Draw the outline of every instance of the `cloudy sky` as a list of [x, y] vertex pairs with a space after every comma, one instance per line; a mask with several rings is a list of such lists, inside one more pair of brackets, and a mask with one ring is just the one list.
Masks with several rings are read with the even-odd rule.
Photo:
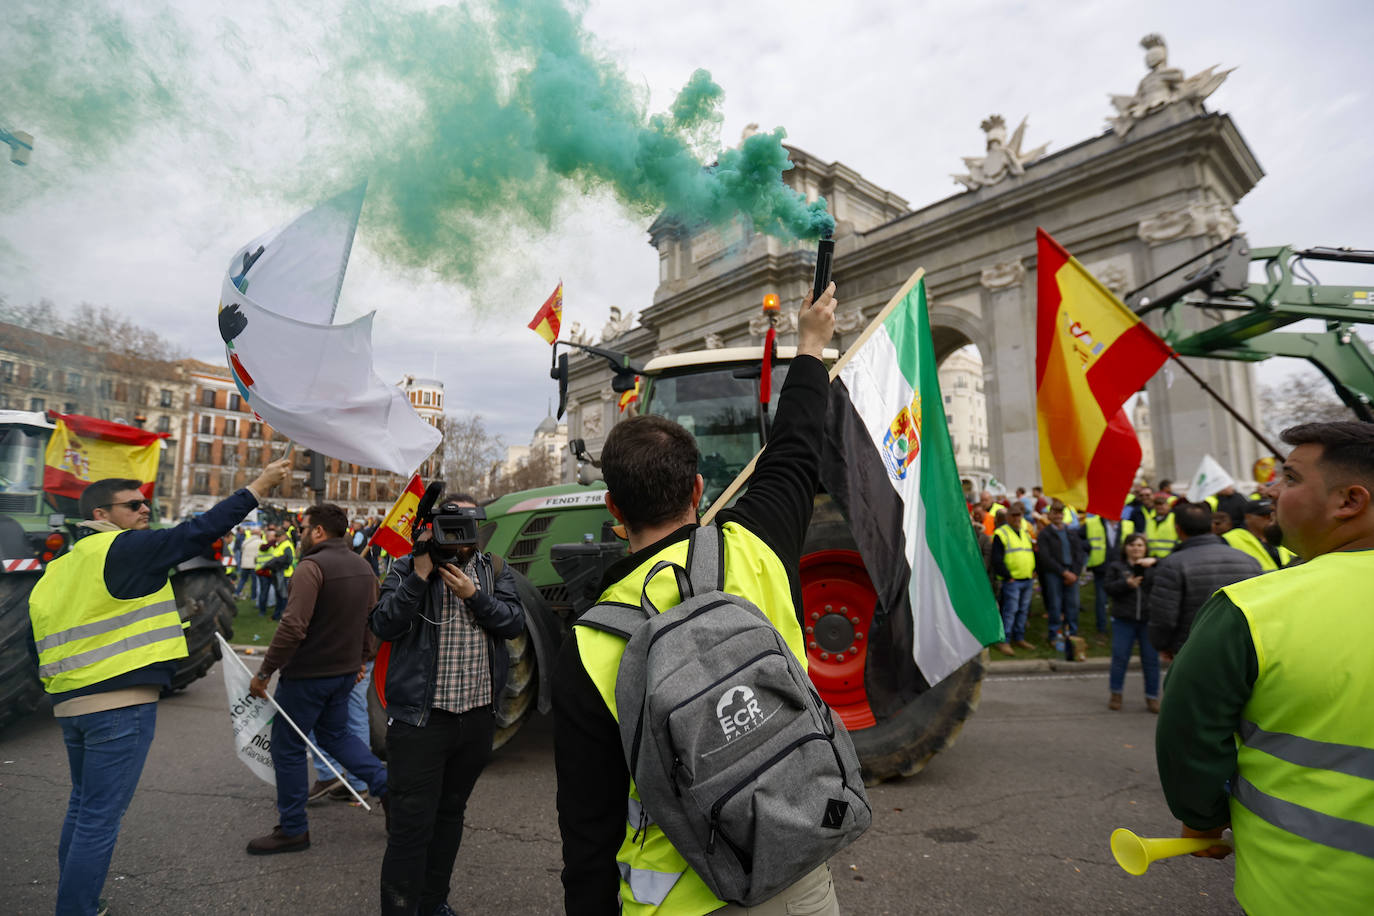
[[[1171, 64], [1192, 73], [1213, 64], [1237, 68], [1208, 104], [1232, 115], [1267, 174], [1237, 210], [1253, 244], [1374, 246], [1374, 185], [1367, 178], [1374, 138], [1369, 49], [1374, 46], [1374, 6], [1362, 2], [1251, 3], [1095, 1], [1051, 5], [975, 0], [952, 2], [703, 2], [677, 5], [601, 0], [582, 11], [587, 53], [623, 75], [648, 111], [663, 111], [699, 67], [724, 89], [718, 140], [732, 146], [747, 123], [786, 128], [789, 142], [823, 159], [840, 161], [920, 207], [958, 191], [948, 175], [984, 146], [979, 120], [997, 111], [1013, 124], [1028, 114], [1027, 146], [1049, 142], [1051, 153], [1102, 132], [1111, 93], [1130, 94], [1145, 71], [1139, 39], [1149, 31], [1166, 36]], [[36, 146], [29, 167], [0, 166], [0, 295], [10, 302], [106, 303], [208, 361], [222, 360], [213, 311], [225, 263], [237, 246], [302, 210], [310, 194], [352, 174], [342, 166], [405, 144], [415, 67], [396, 65], [374, 79], [347, 40], [358, 13], [348, 0], [293, 4], [249, 0], [227, 15], [219, 4], [73, 2], [69, 5], [20, 3], [8, 35], [0, 35], [0, 85], [41, 73], [0, 104], [0, 126], [33, 132]], [[540, 219], [501, 218], [498, 211], [521, 207], [520, 194], [492, 201], [492, 229], [476, 223], [465, 230], [478, 255], [449, 257], [440, 268], [409, 263], [369, 231], [366, 212], [338, 309], [343, 321], [375, 309], [375, 370], [390, 382], [405, 372], [436, 373], [447, 385], [449, 410], [480, 414], [509, 443], [526, 443], [554, 391], [547, 377], [548, 346], [523, 326], [560, 278], [565, 282], [565, 320], [599, 330], [611, 305], [637, 312], [652, 301], [658, 259], [647, 243], [648, 214], [624, 207], [594, 182], [559, 193]], [[319, 87], [355, 74], [367, 100], [356, 112]], [[456, 148], [484, 140], [474, 118], [471, 134], [460, 125], [443, 135]], [[371, 7], [416, 14], [421, 33], [432, 8], [395, 1]], [[115, 42], [100, 23], [123, 22]], [[491, 84], [518, 79], [518, 63]], [[426, 71], [442, 80], [445, 64]]]

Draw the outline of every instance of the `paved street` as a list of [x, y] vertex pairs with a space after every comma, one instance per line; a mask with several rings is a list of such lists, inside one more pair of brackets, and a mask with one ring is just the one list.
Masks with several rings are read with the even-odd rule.
[[[1113, 863], [1106, 840], [1112, 828], [1125, 824], [1146, 835], [1170, 835], [1176, 829], [1157, 787], [1152, 746], [1153, 717], [1144, 711], [1139, 674], [1132, 672], [1125, 712], [1106, 710], [1106, 673], [997, 677], [986, 681], [980, 710], [952, 748], [916, 778], [870, 789], [875, 815], [873, 829], [832, 862], [845, 914], [1239, 914], [1230, 892], [1233, 864], [1187, 857], [1157, 863], [1146, 877], [1130, 878]], [[381, 816], [330, 801], [311, 805], [312, 848], [304, 853], [263, 858], [247, 857], [243, 844], [276, 823], [272, 790], [231, 757], [219, 669], [160, 708], [158, 732], [139, 790], [126, 817], [105, 892], [114, 914], [267, 913], [351, 914], [376, 912], [378, 867], [385, 846]], [[497, 757], [474, 792], [450, 901], [459, 913], [547, 914], [561, 911], [550, 722], [536, 717]], [[45, 711], [0, 735], [0, 798], [5, 803], [0, 845], [0, 909], [9, 914], [50, 914], [55, 894], [57, 839], [69, 784], [60, 732]]]

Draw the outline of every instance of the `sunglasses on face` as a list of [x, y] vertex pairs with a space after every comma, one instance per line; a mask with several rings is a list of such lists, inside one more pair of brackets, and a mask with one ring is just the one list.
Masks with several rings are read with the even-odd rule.
[[107, 509], [117, 506], [122, 506], [131, 511], [137, 512], [144, 507], [151, 507], [151, 500], [147, 499], [136, 499], [103, 505], [99, 507]]

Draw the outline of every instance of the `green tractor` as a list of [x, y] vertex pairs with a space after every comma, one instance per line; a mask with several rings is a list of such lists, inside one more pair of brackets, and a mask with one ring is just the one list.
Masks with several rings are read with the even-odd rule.
[[[882, 645], [869, 646], [869, 634], [881, 634], [882, 608], [848, 526], [828, 495], [817, 495], [800, 569], [810, 674], [820, 693], [850, 729], [869, 783], [918, 772], [939, 751], [949, 746], [978, 704], [987, 661], [986, 651], [910, 702], [897, 705], [870, 690], [886, 654]], [[527, 640], [512, 657], [527, 667], [520, 689], [505, 699], [522, 718], [532, 708], [548, 711], [553, 660], [575, 617], [594, 602], [602, 572], [625, 553], [625, 544], [610, 531], [613, 521], [604, 504], [604, 484], [588, 479], [587, 483], [549, 487], [507, 495], [486, 505], [485, 548], [499, 554], [521, 576], [529, 623]], [[702, 452], [700, 471], [705, 479], [704, 510], [719, 498], [761, 447], [795, 348], [781, 346], [772, 367], [772, 403], [760, 404], [761, 346], [661, 356], [636, 371], [621, 354], [593, 350], [610, 361], [617, 374], [613, 389], [627, 391], [641, 374], [640, 411], [672, 418], [694, 434]], [[580, 478], [595, 477], [594, 461], [576, 440], [571, 444], [582, 463]], [[502, 716], [507, 738], [520, 720]], [[553, 373], [566, 381], [565, 356]]]
[[[37, 672], [27, 598], [49, 562], [66, 552], [77, 536], [80, 513], [76, 500], [43, 491], [44, 455], [55, 425], [42, 413], [0, 410], [0, 729], [35, 710], [44, 696]], [[231, 638], [236, 610], [232, 585], [223, 565], [218, 545], [209, 554], [181, 563], [172, 573], [171, 581], [181, 617], [190, 624], [186, 632], [189, 656], [179, 661], [170, 690], [178, 691], [205, 674], [220, 656], [215, 631]]]

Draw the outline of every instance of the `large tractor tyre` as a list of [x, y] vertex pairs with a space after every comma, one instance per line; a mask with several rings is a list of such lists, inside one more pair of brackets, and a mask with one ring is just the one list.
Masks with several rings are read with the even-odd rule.
[[[499, 749], [512, 738], [535, 708], [539, 684], [537, 654], [528, 633], [523, 633], [513, 639], [506, 640], [504, 646], [509, 658], [507, 681], [501, 697], [496, 702], [493, 750]], [[370, 736], [373, 753], [381, 759], [386, 759], [385, 743], [387, 715], [378, 698], [375, 689], [368, 689], [368, 703]], [[527, 616], [541, 613], [551, 617], [546, 603], [535, 587], [521, 574], [512, 570], [520, 597]]]
[[34, 711], [42, 698], [43, 692], [29, 647], [32, 638], [28, 604], [29, 595], [41, 574], [10, 573], [0, 575], [0, 729]]
[[234, 618], [237, 612], [231, 580], [221, 567], [205, 567], [179, 571], [171, 579], [178, 610], [183, 621], [191, 624], [185, 631], [189, 656], [176, 661], [177, 668], [166, 694], [180, 690], [206, 674], [221, 657], [221, 651], [214, 633], [219, 632], [226, 640], [232, 639]]
[[847, 726], [862, 764], [865, 782], [870, 786], [893, 777], [915, 775], [933, 756], [953, 744], [964, 723], [977, 708], [988, 657], [985, 651], [894, 713], [875, 717], [867, 693], [868, 637], [873, 628], [877, 597], [847, 524], [830, 498], [822, 494], [817, 500], [804, 548], [801, 575], [809, 671], [822, 696]]

